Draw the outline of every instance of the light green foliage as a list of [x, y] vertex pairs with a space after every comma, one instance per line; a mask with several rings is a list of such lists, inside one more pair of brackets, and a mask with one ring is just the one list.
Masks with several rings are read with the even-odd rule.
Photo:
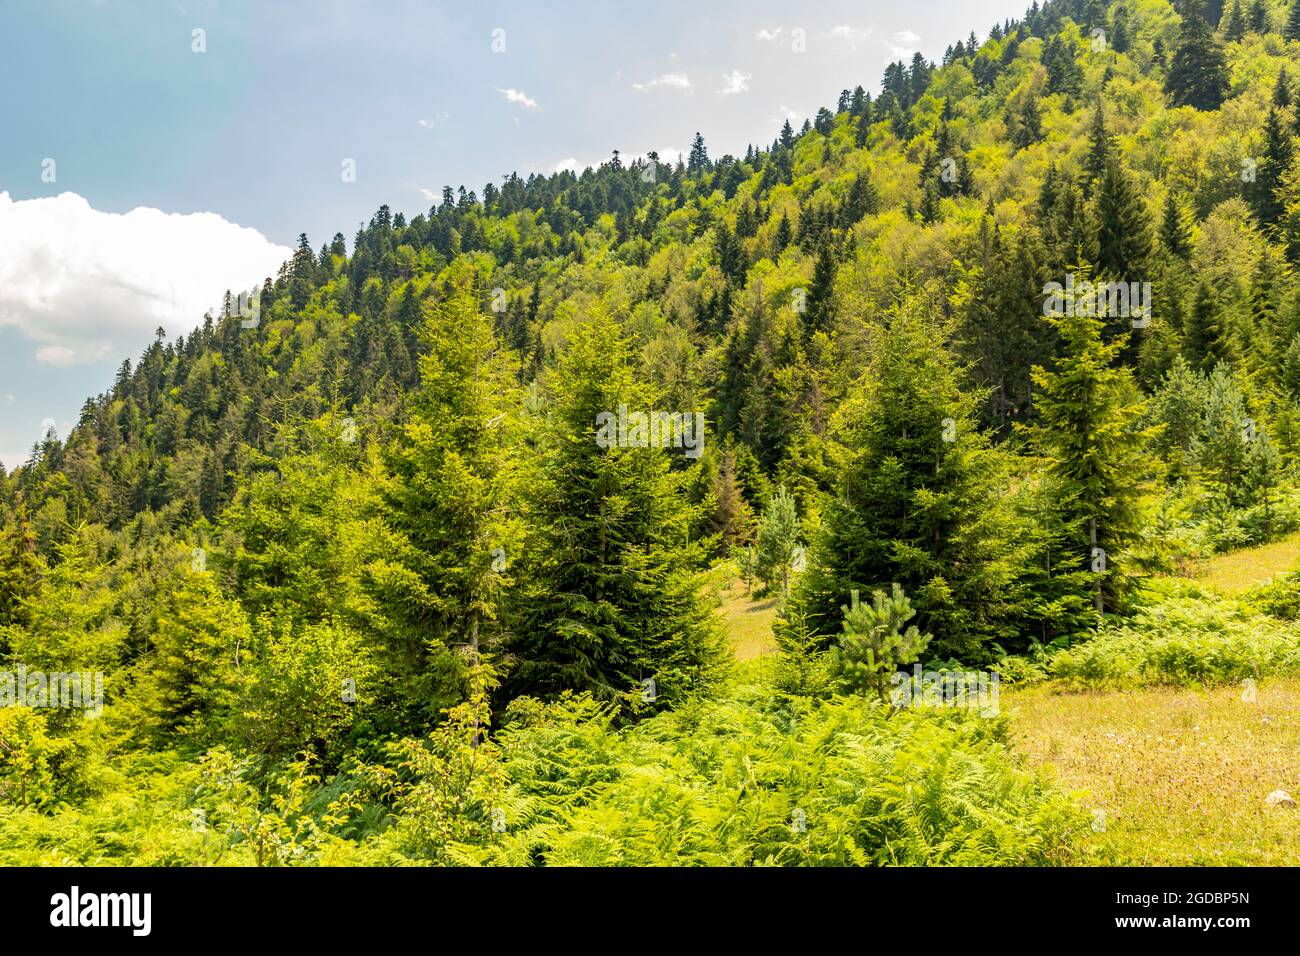
[[812, 697], [823, 696], [831, 691], [833, 683], [829, 658], [825, 648], [826, 640], [813, 621], [806, 595], [797, 589], [788, 596], [773, 626], [773, 635], [779, 651], [773, 682], [776, 688], [783, 693]]
[[336, 800], [317, 813], [307, 806], [320, 787], [320, 777], [311, 770], [312, 760], [303, 754], [277, 773], [265, 788], [255, 785], [250, 762], [240, 759], [224, 748], [214, 748], [205, 755], [199, 769], [201, 780], [196, 795], [192, 828], [203, 834], [210, 829], [224, 836], [234, 851], [246, 856], [257, 866], [301, 865], [319, 862], [327, 846], [339, 839], [328, 832], [344, 823], [350, 809], [346, 800]]
[[789, 594], [791, 566], [799, 546], [800, 526], [793, 498], [782, 485], [772, 497], [758, 524], [755, 556], [757, 576], [762, 578], [767, 588], [779, 582], [783, 598]]
[[855, 696], [819, 704], [797, 697], [775, 705], [766, 687], [743, 686], [724, 698], [653, 718], [619, 739], [579, 701], [561, 703], [531, 724], [507, 731], [502, 737], [512, 796], [521, 813], [501, 842], [478, 852], [482, 862], [560, 865], [1038, 865], [1070, 862], [1087, 819], [1079, 807], [1006, 759], [1003, 741], [1006, 724], [953, 711], [894, 715]]
[[843, 607], [842, 634], [837, 645], [830, 650], [830, 667], [844, 690], [849, 693], [874, 694], [884, 703], [889, 703], [888, 689], [892, 675], [906, 665], [916, 661], [929, 645], [932, 636], [907, 623], [916, 614], [900, 585], [894, 583], [890, 595], [875, 590], [871, 604], [860, 603], [856, 591], [851, 606]]
[[1257, 613], [1244, 606], [1202, 595], [1196, 598], [1178, 598], [1141, 611], [1128, 622], [1106, 626], [1095, 636], [1051, 658], [1048, 675], [1074, 685], [1093, 687], [1117, 687], [1155, 685], [1205, 686], [1300, 673], [1300, 636], [1294, 627]]

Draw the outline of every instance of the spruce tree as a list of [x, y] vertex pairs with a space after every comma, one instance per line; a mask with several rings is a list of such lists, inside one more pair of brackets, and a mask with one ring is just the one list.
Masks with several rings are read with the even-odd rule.
[[[1149, 469], [1144, 450], [1153, 433], [1138, 427], [1144, 406], [1130, 370], [1115, 365], [1115, 359], [1126, 343], [1123, 335], [1107, 343], [1102, 338], [1103, 322], [1076, 309], [1063, 316], [1049, 318], [1061, 337], [1061, 352], [1049, 370], [1038, 366], [1034, 372], [1040, 421], [1031, 431], [1036, 448], [1047, 462], [1047, 477], [1054, 489], [1068, 553], [1091, 569], [1093, 603], [1098, 614], [1120, 603], [1130, 588], [1121, 562], [1124, 549], [1134, 540], [1140, 526], [1139, 503]], [[1086, 277], [1089, 270], [1083, 265], [1077, 271]]]
[[609, 415], [616, 420], [655, 409], [655, 389], [633, 379], [629, 338], [616, 320], [598, 309], [576, 330], [551, 375], [551, 396], [542, 433], [540, 475], [530, 491], [528, 522], [532, 535], [526, 572], [527, 588], [518, 605], [511, 647], [516, 666], [505, 682], [513, 693], [554, 694], [567, 689], [588, 690], [607, 700], [624, 699], [632, 691], [661, 705], [708, 686], [718, 674], [727, 651], [700, 588], [706, 542], [690, 537], [700, 515], [685, 497], [683, 473], [673, 469], [670, 459], [682, 449], [640, 446], [630, 418], [621, 442], [614, 440]]
[[1292, 132], [1284, 126], [1277, 108], [1270, 108], [1265, 125], [1265, 140], [1264, 151], [1256, 170], [1256, 177], [1253, 183], [1248, 184], [1248, 195], [1252, 208], [1261, 224], [1267, 228], [1272, 227], [1279, 222], [1284, 212], [1284, 198], [1281, 186], [1283, 175], [1290, 169], [1293, 159], [1293, 147]]
[[1191, 252], [1191, 232], [1178, 201], [1172, 189], [1167, 189], [1162, 214], [1160, 229], [1160, 242], [1169, 254], [1185, 261]]
[[1228, 93], [1228, 76], [1226, 60], [1222, 47], [1203, 18], [1190, 10], [1183, 18], [1178, 41], [1166, 78], [1165, 90], [1175, 106], [1190, 106], [1199, 110], [1217, 110]]
[[409, 544], [411, 555], [403, 560], [422, 585], [419, 601], [408, 601], [403, 609], [409, 626], [422, 632], [427, 671], [427, 681], [464, 680], [483, 654], [500, 648], [502, 596], [519, 556], [518, 490], [521, 479], [518, 433], [523, 400], [514, 356], [497, 341], [472, 271], [461, 266], [448, 277], [443, 299], [428, 310], [423, 331], [426, 349], [420, 360], [421, 383], [412, 398], [411, 418], [387, 456], [394, 480], [385, 488], [390, 522]]
[[1231, 345], [1220, 309], [1207, 282], [1203, 280], [1198, 284], [1191, 310], [1185, 321], [1183, 348], [1183, 353], [1191, 367], [1206, 373], [1210, 372], [1220, 361], [1231, 357]]
[[1283, 35], [1285, 39], [1294, 41], [1300, 39], [1300, 0], [1292, 0], [1283, 30]]
[[800, 537], [800, 528], [794, 498], [781, 485], [769, 502], [759, 522], [755, 543], [758, 574], [769, 587], [775, 583], [780, 582], [782, 599], [788, 595], [791, 566]]
[[1204, 435], [1199, 456], [1204, 482], [1217, 494], [1235, 506], [1245, 504], [1247, 489], [1245, 483], [1249, 465], [1250, 444], [1258, 438], [1256, 426], [1249, 418], [1244, 396], [1233, 372], [1226, 363], [1220, 362], [1209, 376], [1204, 413]]
[[1097, 270], [1099, 277], [1109, 281], [1149, 281], [1149, 259], [1151, 247], [1150, 220], [1142, 197], [1131, 177], [1121, 166], [1117, 159], [1111, 158], [1101, 178], [1094, 211], [1096, 224]]
[[948, 329], [926, 317], [920, 301], [900, 305], [879, 335], [870, 366], [834, 419], [835, 457], [839, 472], [834, 496], [826, 506], [812, 565], [800, 586], [807, 587], [810, 612], [828, 637], [837, 630], [840, 608], [855, 588], [863, 593], [899, 582], [914, 600], [920, 627], [935, 634], [934, 653], [970, 660], [987, 660], [990, 642], [1013, 639], [1024, 596], [1018, 577], [1027, 558], [1024, 535], [1007, 496], [1007, 460], [974, 424], [979, 398], [960, 391], [958, 366], [943, 345]]

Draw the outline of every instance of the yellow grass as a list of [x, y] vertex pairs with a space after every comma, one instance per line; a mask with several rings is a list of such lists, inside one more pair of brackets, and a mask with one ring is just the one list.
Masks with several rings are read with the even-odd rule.
[[1218, 555], [1206, 560], [1197, 575], [1197, 579], [1227, 595], [1236, 594], [1268, 581], [1278, 575], [1295, 569], [1300, 560], [1300, 532], [1277, 542]]
[[776, 615], [778, 600], [774, 598], [756, 600], [747, 594], [744, 584], [734, 580], [723, 590], [721, 612], [731, 648], [737, 660], [744, 661], [775, 652], [776, 647], [772, 631], [772, 624]]
[[1086, 791], [1085, 806], [1105, 813], [1104, 830], [1093, 834], [1102, 862], [1138, 865], [1295, 865], [1300, 862], [1300, 808], [1266, 807], [1266, 795], [1281, 788], [1300, 800], [1300, 681], [1289, 679], [1261, 683], [1252, 704], [1239, 686], [1209, 691], [1151, 689], [1122, 693], [1056, 694], [1040, 688], [1003, 692], [1002, 706], [1012, 717], [1012, 735], [1031, 762], [1052, 767], [1061, 786]]

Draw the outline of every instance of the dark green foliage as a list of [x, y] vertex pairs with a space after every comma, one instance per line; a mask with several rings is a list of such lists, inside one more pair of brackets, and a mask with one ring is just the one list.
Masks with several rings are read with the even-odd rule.
[[1175, 105], [1191, 106], [1199, 110], [1215, 110], [1222, 104], [1228, 89], [1227, 67], [1223, 49], [1202, 17], [1190, 11], [1183, 19], [1178, 42], [1166, 78], [1165, 89]]

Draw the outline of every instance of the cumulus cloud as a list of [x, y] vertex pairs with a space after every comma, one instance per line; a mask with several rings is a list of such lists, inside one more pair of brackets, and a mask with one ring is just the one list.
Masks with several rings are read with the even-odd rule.
[[13, 327], [34, 343], [37, 360], [63, 368], [133, 351], [159, 325], [172, 334], [187, 332], [201, 321], [203, 312], [219, 308], [225, 290], [247, 291], [274, 274], [293, 250], [271, 243], [256, 230], [239, 226], [214, 213], [170, 214], [142, 206], [122, 215], [95, 210], [82, 196], [67, 191], [55, 197], [13, 201], [7, 192], [0, 192], [0, 327]]
[[[602, 163], [610, 161], [608, 157], [586, 162], [581, 161], [573, 157], [568, 157], [554, 164], [550, 170], [553, 174], [567, 170], [579, 175], [587, 168], [597, 169]], [[659, 163], [669, 165], [675, 165], [679, 160], [685, 158], [685, 151], [667, 145], [656, 150]], [[629, 165], [639, 160], [646, 160], [649, 152], [634, 154], [622, 152], [620, 158], [624, 165]]]
[[892, 57], [903, 58], [909, 57], [917, 52], [922, 38], [914, 32], [908, 29], [904, 29], [895, 33], [892, 38], [892, 42], [888, 44]]
[[752, 79], [752, 74], [738, 70], [723, 74], [724, 86], [720, 91], [721, 95], [731, 95], [749, 91], [749, 80]]
[[664, 87], [687, 90], [691, 89], [691, 81], [686, 73], [666, 73], [645, 83], [633, 83], [632, 87], [637, 90], [643, 91], [659, 87]]
[[522, 91], [511, 88], [502, 89], [498, 88], [497, 92], [499, 92], [507, 101], [521, 105], [530, 110], [541, 111], [540, 105], [534, 100]]
[[783, 27], [778, 27], [772, 30], [761, 29], [756, 32], [756, 39], [765, 42], [771, 42], [776, 40], [783, 31]]
[[852, 49], [856, 49], [857, 43], [866, 39], [872, 32], [870, 28], [859, 28], [848, 25], [837, 25], [827, 32], [826, 36], [830, 39], [847, 45]]

